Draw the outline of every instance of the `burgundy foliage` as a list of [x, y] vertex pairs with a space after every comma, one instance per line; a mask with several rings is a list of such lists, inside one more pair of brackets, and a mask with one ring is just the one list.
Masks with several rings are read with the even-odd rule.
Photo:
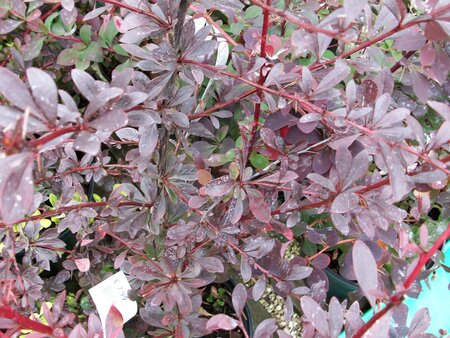
[[[450, 236], [450, 196], [447, 185], [450, 172], [450, 80], [450, 1], [346, 0], [342, 1], [246, 0], [164, 0], [44, 1], [0, 0], [0, 336], [16, 337], [31, 329], [30, 337], [91, 337], [103, 335], [103, 328], [86, 291], [121, 268], [133, 286], [129, 296], [138, 302], [139, 311], [132, 330], [158, 337], [201, 337], [217, 330], [239, 329], [247, 338], [244, 310], [247, 301], [260, 299], [268, 285], [285, 300], [286, 321], [300, 309], [303, 326], [301, 337], [337, 337], [344, 329], [348, 336], [424, 337], [431, 319], [426, 308], [415, 315], [409, 329], [404, 329], [408, 309], [401, 302], [405, 294], [415, 298], [421, 291], [420, 281], [437, 267], [424, 268], [430, 258], [439, 264], [441, 244]], [[365, 297], [375, 310], [383, 302], [387, 306], [365, 325], [359, 303], [326, 298], [329, 282], [323, 270], [334, 262], [340, 275], [359, 283], [359, 297]], [[209, 284], [225, 279], [234, 270], [241, 276], [230, 296], [235, 314], [204, 314], [202, 293]], [[105, 322], [107, 337], [121, 337], [126, 329], [120, 310], [112, 306]], [[291, 337], [279, 328], [274, 318], [257, 323], [253, 337]], [[284, 252], [295, 242], [301, 253], [288, 259]], [[433, 208], [441, 212], [434, 221], [428, 214]], [[335, 249], [344, 253], [333, 258]]]

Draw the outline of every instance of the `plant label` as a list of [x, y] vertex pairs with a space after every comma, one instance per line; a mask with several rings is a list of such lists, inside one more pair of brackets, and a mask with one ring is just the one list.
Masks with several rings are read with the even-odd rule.
[[118, 309], [122, 316], [124, 323], [134, 317], [137, 313], [137, 305], [136, 301], [133, 301], [128, 298], [128, 290], [132, 289], [123, 271], [119, 271], [105, 280], [90, 289], [89, 292], [95, 304], [101, 320], [104, 332], [105, 332], [105, 327], [106, 319], [112, 305], [113, 305]]

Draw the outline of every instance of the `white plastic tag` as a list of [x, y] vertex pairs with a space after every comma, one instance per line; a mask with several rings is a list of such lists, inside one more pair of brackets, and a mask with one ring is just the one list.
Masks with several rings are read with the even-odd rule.
[[[137, 305], [136, 301], [133, 301], [128, 298], [128, 292], [131, 288], [129, 283], [126, 277], [122, 271], [120, 271], [105, 280], [90, 289], [89, 292], [95, 304], [102, 323], [104, 334], [105, 332], [105, 324], [107, 315], [112, 305], [116, 307], [122, 315], [124, 323], [134, 317], [137, 313]], [[103, 335], [107, 338], [106, 334]]]

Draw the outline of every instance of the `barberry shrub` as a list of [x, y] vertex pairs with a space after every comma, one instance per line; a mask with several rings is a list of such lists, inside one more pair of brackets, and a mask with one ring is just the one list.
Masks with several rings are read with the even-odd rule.
[[[0, 336], [89, 337], [102, 334], [102, 327], [86, 291], [121, 268], [129, 278], [139, 309], [134, 328], [138, 334], [162, 337], [200, 337], [217, 330], [238, 328], [248, 337], [242, 312], [248, 299], [259, 300], [268, 285], [285, 300], [285, 320], [300, 309], [303, 325], [301, 337], [337, 337], [343, 329], [348, 336], [415, 337], [423, 334], [432, 319], [425, 308], [406, 325], [407, 307], [401, 303], [404, 296], [416, 297], [421, 291], [420, 280], [426, 278], [434, 267], [424, 267], [431, 258], [439, 265], [441, 246], [449, 236], [450, 108], [448, 104], [450, 59], [450, 2], [446, 0], [342, 0], [313, 1], [279, 0], [107, 0], [97, 1], [51, 0], [0, 0], [0, 258]], [[343, 277], [358, 282], [360, 292], [375, 310], [386, 305], [365, 325], [358, 302], [327, 300], [328, 280], [324, 270], [332, 260]], [[208, 318], [202, 310], [202, 291], [209, 285], [237, 270], [241, 279], [231, 294], [235, 314], [218, 314]], [[253, 337], [290, 337], [269, 318], [258, 325]], [[119, 309], [112, 308], [105, 325], [109, 337], [119, 336], [123, 325]], [[288, 259], [285, 253], [295, 243], [300, 253]], [[438, 211], [433, 221], [428, 213]]]

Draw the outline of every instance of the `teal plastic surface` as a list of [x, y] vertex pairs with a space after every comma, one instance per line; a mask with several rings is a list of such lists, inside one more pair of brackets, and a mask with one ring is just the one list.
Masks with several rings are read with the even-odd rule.
[[[449, 288], [450, 282], [450, 274], [441, 267], [435, 271], [435, 275], [428, 278], [429, 288], [424, 280], [421, 282], [422, 286], [422, 291], [417, 299], [411, 298], [407, 298], [402, 302], [407, 305], [409, 309], [407, 323], [409, 324], [414, 316], [415, 313], [422, 308], [427, 307], [429, 311], [431, 320], [430, 326], [427, 328], [426, 333], [430, 333], [440, 337], [439, 330], [442, 329], [450, 333], [450, 314], [449, 310], [450, 300], [450, 292]], [[443, 262], [445, 266], [450, 266], [450, 241], [445, 244], [443, 251], [445, 258]], [[373, 311], [369, 310], [361, 317], [366, 323], [373, 315]], [[346, 333], [342, 332], [338, 338], [344, 338]]]

